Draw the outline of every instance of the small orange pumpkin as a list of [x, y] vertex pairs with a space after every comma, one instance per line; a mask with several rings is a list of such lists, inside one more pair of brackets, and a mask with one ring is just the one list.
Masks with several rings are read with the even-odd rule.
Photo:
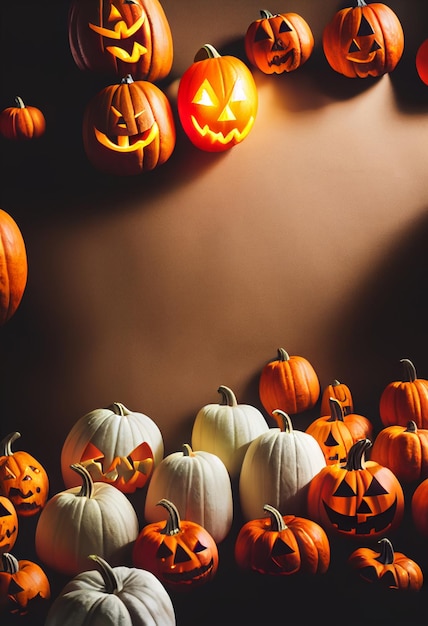
[[414, 421], [410, 420], [406, 427], [397, 425], [386, 427], [379, 432], [374, 441], [370, 456], [371, 460], [390, 468], [402, 484], [413, 483], [428, 478], [428, 429], [419, 429]]
[[239, 567], [245, 570], [249, 570], [265, 574], [282, 576], [300, 573], [312, 575], [325, 573], [328, 569], [330, 562], [330, 543], [325, 531], [315, 522], [306, 518], [289, 515], [283, 516], [276, 508], [265, 504], [264, 509], [268, 517], [248, 521], [239, 531], [235, 544], [235, 559]]
[[379, 409], [380, 418], [384, 426], [399, 425], [406, 427], [409, 421], [415, 421], [417, 428], [428, 428], [428, 380], [420, 378], [418, 378], [415, 367], [412, 361], [408, 359], [400, 359], [404, 372], [402, 381], [394, 381], [388, 384], [383, 391], [380, 398]]
[[401, 591], [419, 591], [423, 584], [423, 573], [421, 567], [413, 560], [401, 552], [395, 552], [391, 541], [387, 538], [383, 538], [378, 542], [381, 550], [376, 550], [366, 547], [361, 547], [352, 552], [348, 560], [348, 564], [358, 575], [363, 580], [369, 583], [374, 583], [386, 588]]
[[26, 106], [20, 96], [15, 96], [15, 102], [16, 106], [6, 108], [0, 112], [0, 132], [5, 138], [13, 140], [28, 140], [40, 137], [45, 133], [46, 127], [46, 121], [42, 112], [39, 108], [32, 106]]
[[368, 4], [363, 0], [357, 0], [357, 5], [353, 7], [347, 7], [336, 12], [331, 20], [324, 29], [322, 39], [323, 49], [327, 60], [332, 69], [350, 78], [365, 78], [369, 76], [377, 77], [394, 70], [401, 58], [404, 48], [404, 33], [399, 19], [389, 6], [379, 2], [375, 2]]
[[325, 416], [330, 414], [330, 399], [334, 398], [339, 401], [342, 407], [344, 415], [354, 412], [354, 404], [352, 394], [350, 388], [345, 384], [335, 379], [332, 383], [326, 386], [323, 390], [321, 399], [320, 416]]
[[20, 615], [25, 615], [30, 612], [36, 604], [38, 600], [49, 600], [51, 593], [49, 580], [43, 569], [35, 562], [28, 560], [19, 560], [13, 555], [5, 552], [2, 556], [2, 561], [3, 569], [0, 573], [0, 613], [2, 611]]
[[250, 24], [245, 36], [245, 51], [250, 62], [265, 74], [279, 74], [295, 70], [305, 63], [311, 55], [314, 47], [314, 39], [311, 29], [306, 21], [299, 14], [291, 13], [274, 14], [266, 10], [260, 10], [261, 17]]
[[4, 324], [14, 315], [20, 304], [27, 284], [28, 268], [26, 249], [25, 243], [21, 232], [15, 220], [5, 211], [0, 208], [0, 325]]
[[259, 380], [259, 395], [262, 405], [270, 416], [275, 410], [279, 409], [289, 414], [296, 414], [312, 408], [319, 399], [320, 391], [320, 385], [318, 377], [311, 363], [305, 358], [301, 356], [291, 356], [282, 348], [278, 348], [278, 358], [271, 361], [264, 366], [261, 372]]
[[218, 564], [218, 551], [216, 543], [209, 532], [198, 523], [187, 520], [181, 520], [177, 507], [170, 501], [166, 499], [161, 499], [158, 504], [164, 507], [168, 513], [168, 520], [155, 522], [146, 525], [139, 534], [134, 544], [132, 557], [134, 566], [152, 572], [168, 589], [178, 591], [185, 591], [204, 584], [211, 580], [217, 572]]

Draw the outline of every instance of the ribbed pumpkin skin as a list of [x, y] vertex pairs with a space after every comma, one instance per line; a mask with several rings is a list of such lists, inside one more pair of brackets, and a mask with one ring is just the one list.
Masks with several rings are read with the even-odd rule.
[[385, 428], [379, 432], [374, 441], [371, 452], [371, 460], [387, 467], [393, 472], [402, 483], [411, 483], [423, 480], [428, 478], [428, 429], [418, 429], [414, 422], [409, 422], [408, 426], [390, 426]]
[[[119, 78], [129, 73], [137, 80], [147, 80], [153, 83], [167, 76], [172, 66], [173, 56], [173, 42], [170, 27], [163, 9], [158, 0], [139, 0], [117, 3], [112, 0], [101, 2], [97, 0], [73, 0], [69, 11], [68, 22], [69, 44], [74, 61], [80, 69]], [[116, 4], [117, 19], [109, 24], [109, 11]], [[106, 35], [97, 32], [91, 26], [104, 26]], [[136, 32], [131, 32], [142, 16], [144, 20]], [[122, 36], [118, 36], [121, 30]]]
[[428, 429], [428, 380], [417, 377], [416, 370], [412, 362], [408, 359], [401, 359], [404, 371], [403, 380], [399, 381], [394, 381], [388, 384], [383, 391], [380, 398], [379, 409], [380, 419], [385, 427], [394, 425], [398, 425], [406, 427], [409, 421], [415, 421], [417, 428]]
[[16, 96], [15, 100], [17, 106], [9, 107], [0, 112], [0, 134], [8, 139], [15, 140], [27, 140], [40, 137], [44, 134], [46, 127], [46, 120], [41, 110], [33, 106], [26, 106], [20, 97]]
[[221, 542], [227, 535], [231, 528], [233, 517], [233, 504], [231, 483], [229, 474], [224, 464], [218, 456], [205, 451], [192, 451], [190, 446], [183, 446], [183, 452], [176, 452], [166, 456], [155, 469], [150, 481], [145, 502], [145, 518], [148, 523], [160, 521], [165, 518], [165, 513], [158, 503], [161, 499], [173, 500], [182, 519], [198, 523], [206, 529], [217, 543]]
[[259, 396], [263, 406], [270, 416], [274, 410], [279, 409], [291, 415], [311, 409], [319, 399], [320, 391], [320, 384], [314, 368], [306, 358], [299, 356], [290, 356], [281, 347], [278, 351], [278, 357], [265, 365], [262, 370], [259, 381]]
[[[396, 14], [385, 4], [375, 2], [367, 5], [363, 0], [358, 0], [358, 6], [345, 8], [337, 12], [324, 29], [322, 40], [324, 52], [328, 62], [334, 70], [349, 78], [375, 76], [380, 76], [395, 69], [402, 55], [404, 48], [404, 36], [401, 24]], [[366, 26], [363, 34], [358, 34], [362, 20]], [[350, 52], [352, 45], [357, 46], [356, 41], [361, 48]], [[373, 45], [378, 46], [375, 52], [371, 52]]]
[[418, 532], [425, 537], [428, 537], [428, 477], [418, 485], [413, 494], [411, 502], [411, 513], [413, 522]]
[[324, 455], [317, 441], [310, 435], [304, 432], [292, 429], [290, 417], [283, 415], [287, 420], [281, 428], [271, 428], [252, 442], [245, 455], [239, 480], [239, 493], [242, 513], [245, 520], [258, 519], [263, 512], [263, 507], [267, 502], [280, 511], [289, 512], [296, 515], [305, 517], [307, 511], [306, 502], [307, 491], [310, 483], [314, 476], [326, 466]]
[[334, 398], [339, 401], [343, 409], [344, 414], [353, 413], [354, 411], [354, 404], [351, 390], [347, 385], [336, 380], [335, 380], [323, 389], [322, 394], [320, 412], [321, 417], [329, 415], [330, 411], [330, 398]]
[[118, 591], [108, 590], [99, 571], [91, 569], [88, 562], [88, 570], [81, 573], [68, 582], [55, 599], [48, 613], [45, 626], [93, 626], [97, 625], [108, 626], [175, 626], [176, 622], [173, 605], [169, 596], [162, 584], [152, 573], [141, 569], [118, 566], [113, 568], [114, 575], [118, 583]]
[[27, 282], [28, 270], [26, 248], [22, 234], [18, 226], [12, 217], [5, 211], [0, 208], [0, 325], [5, 324], [12, 316], [16, 311], [22, 299]]

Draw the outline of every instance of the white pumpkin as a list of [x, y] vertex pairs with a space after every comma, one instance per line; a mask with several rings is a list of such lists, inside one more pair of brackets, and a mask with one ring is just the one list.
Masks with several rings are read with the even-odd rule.
[[181, 452], [175, 452], [165, 457], [155, 469], [148, 488], [145, 504], [145, 520], [150, 523], [164, 520], [164, 512], [158, 505], [159, 501], [163, 499], [172, 500], [177, 508], [181, 518], [200, 524], [208, 531], [218, 544], [227, 536], [231, 528], [233, 519], [233, 502], [231, 482], [229, 474], [224, 464], [218, 456], [206, 451], [193, 451], [189, 444], [184, 444]]
[[82, 465], [75, 464], [73, 468], [83, 481], [81, 487], [74, 487], [56, 494], [47, 502], [38, 519], [35, 534], [35, 546], [37, 555], [41, 561], [55, 571], [68, 575], [74, 575], [87, 568], [87, 554], [95, 553], [106, 559], [114, 565], [124, 563], [129, 559], [133, 543], [138, 536], [139, 526], [137, 515], [133, 506], [126, 496], [114, 486], [101, 482], [93, 482], [89, 473]]
[[250, 444], [243, 461], [239, 484], [239, 497], [243, 516], [246, 521], [263, 517], [263, 507], [267, 503], [279, 510], [283, 516], [289, 514], [305, 517], [307, 513], [306, 506], [306, 497], [310, 481], [326, 464], [322, 449], [314, 437], [302, 431], [294, 430], [289, 416], [282, 411], [278, 410], [272, 412], [280, 427], [273, 428], [261, 435]]
[[73, 463], [82, 463], [88, 470], [94, 481], [102, 481], [112, 484], [125, 493], [130, 493], [146, 485], [156, 464], [163, 458], [164, 446], [162, 435], [158, 426], [151, 418], [142, 413], [130, 411], [122, 403], [114, 403], [106, 409], [96, 409], [81, 417], [70, 430], [63, 445], [61, 456], [61, 468], [65, 487], [69, 488], [78, 485], [78, 479], [70, 467]]
[[172, 601], [162, 583], [150, 572], [137, 568], [122, 566], [114, 567], [98, 556], [92, 555], [88, 558], [92, 558], [98, 565], [100, 570], [87, 569], [68, 582], [52, 603], [44, 626], [175, 626], [176, 622]]
[[222, 401], [218, 404], [208, 404], [201, 408], [197, 414], [193, 426], [191, 440], [193, 450], [202, 450], [210, 452], [218, 456], [223, 462], [232, 478], [236, 478], [239, 474], [245, 453], [249, 445], [255, 438], [269, 429], [267, 422], [261, 412], [254, 406], [243, 404], [238, 404], [236, 397], [232, 390], [225, 386], [220, 386], [218, 391], [222, 396]]

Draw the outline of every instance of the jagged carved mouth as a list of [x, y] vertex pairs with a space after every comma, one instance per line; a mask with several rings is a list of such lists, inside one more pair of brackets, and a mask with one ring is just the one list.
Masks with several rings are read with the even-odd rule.
[[352, 515], [346, 515], [339, 513], [330, 507], [323, 500], [323, 504], [329, 520], [333, 526], [342, 532], [366, 535], [382, 532], [389, 528], [393, 521], [396, 514], [397, 506], [397, 500], [395, 499], [394, 503], [387, 509], [383, 512], [377, 515], [369, 514], [364, 515], [360, 514]]
[[174, 573], [168, 572], [163, 575], [164, 579], [169, 582], [187, 582], [192, 583], [196, 582], [200, 579], [206, 577], [207, 574], [210, 573], [214, 566], [214, 562], [212, 558], [211, 561], [206, 565], [202, 565], [199, 567], [191, 570]]
[[288, 62], [293, 56], [293, 50], [289, 50], [289, 51], [282, 55], [277, 54], [273, 57], [269, 63], [269, 66], [280, 66]]

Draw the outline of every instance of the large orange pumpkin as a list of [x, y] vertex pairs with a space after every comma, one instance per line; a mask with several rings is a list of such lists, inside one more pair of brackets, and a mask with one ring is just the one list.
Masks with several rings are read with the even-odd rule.
[[45, 572], [37, 563], [26, 559], [18, 560], [13, 554], [7, 553], [2, 554], [2, 569], [0, 572], [0, 612], [4, 611], [13, 614], [20, 615], [25, 615], [35, 609], [39, 600], [46, 601], [50, 599], [51, 593], [49, 580]]
[[397, 425], [387, 427], [381, 430], [377, 435], [374, 441], [370, 456], [371, 460], [387, 467], [393, 471], [402, 484], [415, 483], [428, 478], [428, 429], [418, 429], [414, 421], [409, 421], [406, 427]]
[[279, 348], [277, 358], [267, 363], [261, 371], [259, 382], [259, 396], [263, 406], [270, 416], [277, 408], [289, 414], [296, 414], [312, 408], [316, 403], [320, 394], [320, 385], [318, 377], [311, 363], [304, 357], [295, 355], [290, 356], [283, 348]]
[[119, 78], [129, 73], [137, 80], [146, 80], [155, 82], [169, 75], [173, 59], [173, 42], [170, 27], [162, 6], [158, 0], [73, 0], [69, 11], [68, 26], [70, 49], [75, 62], [80, 69]]
[[127, 75], [119, 83], [110, 85], [101, 90], [86, 106], [83, 122], [83, 141], [86, 154], [91, 163], [101, 171], [115, 175], [135, 175], [152, 170], [166, 162], [174, 150], [176, 138], [175, 124], [171, 107], [167, 97], [160, 88], [148, 81], [134, 81], [131, 75]]
[[325, 27], [322, 40], [324, 52], [328, 62], [334, 70], [350, 78], [358, 77], [379, 76], [393, 71], [401, 58], [404, 48], [404, 32], [398, 17], [387, 5], [379, 2], [368, 4], [363, 0], [357, 0], [357, 5], [353, 7], [347, 7], [336, 12], [331, 20]]
[[27, 282], [28, 270], [26, 248], [22, 234], [18, 226], [12, 217], [5, 211], [0, 208], [0, 326], [9, 320], [16, 311], [21, 302]]
[[414, 421], [417, 427], [425, 429], [428, 428], [428, 379], [418, 378], [415, 367], [412, 361], [408, 359], [401, 359], [400, 363], [403, 365], [403, 380], [390, 382], [384, 389], [380, 397], [379, 410], [380, 417], [384, 426], [399, 425], [406, 427], [409, 421]]
[[254, 125], [258, 106], [258, 93], [252, 74], [246, 65], [239, 58], [229, 55], [221, 56], [213, 46], [206, 44], [197, 54], [194, 61], [185, 72], [180, 80], [177, 97], [177, 106], [181, 123], [186, 134], [194, 145], [200, 149], [211, 152], [220, 152], [231, 148], [245, 139]]

